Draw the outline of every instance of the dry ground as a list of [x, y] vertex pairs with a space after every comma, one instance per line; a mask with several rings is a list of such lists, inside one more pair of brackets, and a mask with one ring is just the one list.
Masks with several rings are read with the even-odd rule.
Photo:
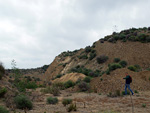
[[[73, 99], [73, 102], [76, 103], [77, 107], [77, 111], [73, 113], [132, 113], [132, 108], [131, 99], [130, 95], [126, 96], [118, 97], [111, 98], [113, 97], [107, 97], [107, 95], [102, 94], [100, 95], [96, 93], [80, 93], [82, 92], [76, 93], [71, 93], [67, 91], [61, 91], [61, 95], [56, 97], [59, 99], [59, 103], [55, 105], [50, 105], [46, 103], [46, 98], [53, 95], [49, 94], [42, 94], [40, 93], [40, 89], [35, 90], [37, 91], [32, 91], [32, 95], [34, 95], [33, 104], [34, 105], [33, 110], [27, 111], [27, 113], [45, 113], [43, 112], [50, 113], [67, 113], [66, 107], [63, 106], [62, 102], [63, 98], [69, 98]], [[134, 113], [150, 113], [150, 91], [146, 92], [140, 92], [132, 97], [134, 108]], [[15, 110], [18, 112], [16, 113], [24, 113], [24, 111], [19, 110]], [[146, 107], [143, 107], [142, 104], [146, 104]], [[15, 113], [13, 112], [12, 112], [10, 113]], [[85, 102], [85, 107], [84, 105]]]

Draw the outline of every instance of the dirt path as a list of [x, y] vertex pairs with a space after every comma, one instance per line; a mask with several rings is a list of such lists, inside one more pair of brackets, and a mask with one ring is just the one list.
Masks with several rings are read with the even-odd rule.
[[[76, 103], [77, 107], [77, 111], [75, 113], [115, 113], [132, 113], [132, 107], [131, 100], [130, 96], [117, 97], [111, 98], [113, 97], [108, 97], [105, 95], [99, 95], [95, 93], [74, 93], [70, 93], [66, 91], [61, 91], [61, 95], [57, 97], [59, 101], [59, 103], [55, 105], [50, 105], [46, 103], [46, 98], [53, 95], [49, 94], [44, 94], [44, 95], [39, 97], [36, 99], [34, 99], [33, 104], [34, 105], [33, 110], [27, 111], [27, 113], [45, 113], [43, 112], [50, 113], [67, 113], [66, 107], [63, 106], [62, 101], [63, 98], [68, 98], [73, 99], [73, 102]], [[134, 94], [136, 95], [132, 96], [134, 107], [134, 113], [150, 113], [150, 92], [141, 92], [138, 94]], [[18, 112], [16, 113], [24, 113], [24, 111], [19, 110], [15, 110]], [[146, 105], [144, 108], [144, 104]]]

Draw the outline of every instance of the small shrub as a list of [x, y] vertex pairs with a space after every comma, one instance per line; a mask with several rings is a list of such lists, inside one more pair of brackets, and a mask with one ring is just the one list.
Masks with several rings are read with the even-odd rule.
[[72, 99], [63, 99], [62, 104], [65, 106], [72, 103]]
[[90, 83], [91, 79], [91, 77], [87, 77], [89, 76], [85, 77], [83, 81], [87, 83]]
[[52, 86], [55, 87], [56, 87], [62, 90], [65, 89], [64, 84], [65, 83], [59, 82], [55, 83], [54, 82]]
[[0, 80], [1, 80], [5, 73], [5, 70], [3, 65], [2, 64], [1, 62], [0, 64]]
[[103, 78], [100, 78], [101, 81], [103, 81]]
[[49, 97], [47, 99], [47, 103], [50, 104], [57, 104], [58, 103], [58, 99], [57, 98]]
[[126, 67], [127, 66], [127, 62], [125, 61], [120, 61], [119, 63], [122, 67]]
[[106, 71], [107, 76], [108, 75], [110, 74], [110, 70], [108, 68]]
[[109, 69], [111, 71], [115, 70], [122, 67], [121, 66], [120, 64], [112, 63], [114, 64], [110, 64]]
[[9, 111], [7, 109], [2, 106], [0, 106], [0, 113], [9, 113]]
[[141, 71], [141, 67], [140, 66], [136, 64], [136, 65], [133, 66], [135, 67], [137, 72]]
[[[122, 95], [125, 95], [125, 91], [122, 91]], [[127, 89], [127, 95], [131, 94], [130, 93]]]
[[65, 81], [64, 86], [65, 88], [69, 88], [74, 86], [76, 84], [70, 80], [66, 82]]
[[90, 53], [89, 61], [90, 60], [91, 60], [96, 57], [96, 53], [94, 52], [95, 53]]
[[60, 92], [59, 88], [55, 86], [50, 86], [52, 87], [46, 87], [46, 88], [41, 90], [41, 92], [48, 93], [50, 93], [54, 95], [54, 96], [58, 96], [60, 93]]
[[140, 93], [136, 90], [133, 92], [138, 93]]
[[130, 70], [136, 72], [136, 67], [132, 65], [131, 65], [127, 68]]
[[33, 106], [31, 100], [30, 102], [29, 98], [24, 95], [19, 95], [14, 98], [15, 105], [16, 103], [17, 108], [22, 109], [27, 109], [25, 108], [32, 109]]
[[121, 96], [120, 91], [121, 90], [116, 90], [116, 96]]
[[7, 90], [6, 88], [0, 88], [0, 98], [4, 96], [6, 94]]
[[106, 62], [108, 60], [108, 56], [102, 55], [98, 57], [97, 58], [97, 63], [101, 64], [102, 63]]
[[77, 109], [76, 104], [72, 104], [68, 107], [67, 111], [69, 112], [73, 111], [77, 111]]
[[36, 89], [38, 87], [36, 83], [34, 82], [29, 82], [26, 84], [26, 88], [29, 89]]
[[59, 78], [63, 76], [62, 74], [59, 74], [55, 77], [58, 78]]
[[85, 49], [86, 54], [87, 53], [91, 52], [91, 50], [92, 50], [90, 46], [87, 46]]
[[88, 59], [88, 56], [86, 55], [81, 55], [83, 56], [78, 56], [79, 59]]
[[112, 97], [112, 92], [109, 92], [110, 93], [106, 96], [111, 97]]
[[54, 96], [58, 96], [60, 93], [60, 91], [58, 87], [54, 87], [52, 86], [50, 90], [50, 93], [54, 95]]
[[78, 85], [78, 89], [79, 87], [80, 91], [84, 91], [82, 92], [89, 90], [90, 88], [90, 87], [87, 83], [83, 81], [84, 82], [80, 82]]
[[120, 58], [114, 58], [114, 62], [117, 63], [120, 61]]
[[146, 106], [146, 104], [142, 104], [142, 107], [145, 108]]

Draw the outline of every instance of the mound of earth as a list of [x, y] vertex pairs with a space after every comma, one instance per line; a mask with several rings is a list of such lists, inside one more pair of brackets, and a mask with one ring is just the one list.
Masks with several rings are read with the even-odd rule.
[[69, 80], [74, 81], [72, 82], [76, 82], [78, 80], [83, 80], [85, 77], [85, 75], [80, 73], [70, 73], [68, 74], [67, 74], [63, 76], [60, 78], [58, 78], [52, 81], [53, 82], [63, 82], [63, 83], [68, 81]]
[[109, 75], [104, 74], [102, 77], [98, 77], [93, 79], [90, 84], [93, 89], [96, 90], [97, 90], [98, 93], [105, 93], [107, 94], [111, 92], [116, 92], [116, 90], [124, 91], [122, 90], [124, 90], [125, 80], [123, 79], [125, 76], [125, 72], [128, 72], [129, 74], [132, 78], [131, 88], [134, 92], [135, 90], [140, 91], [150, 91], [150, 79], [149, 81], [150, 75], [150, 71], [144, 71], [138, 72], [134, 72], [124, 68], [125, 69], [119, 69], [114, 71]]

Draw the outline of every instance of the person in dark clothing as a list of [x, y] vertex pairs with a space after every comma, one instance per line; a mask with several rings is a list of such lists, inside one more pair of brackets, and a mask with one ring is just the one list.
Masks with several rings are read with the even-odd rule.
[[125, 88], [125, 96], [127, 93], [127, 87], [129, 89], [133, 96], [133, 94], [134, 94], [130, 87], [130, 83], [132, 82], [132, 78], [130, 77], [128, 73], [124, 73], [126, 74], [126, 77], [122, 79], [126, 79]]

